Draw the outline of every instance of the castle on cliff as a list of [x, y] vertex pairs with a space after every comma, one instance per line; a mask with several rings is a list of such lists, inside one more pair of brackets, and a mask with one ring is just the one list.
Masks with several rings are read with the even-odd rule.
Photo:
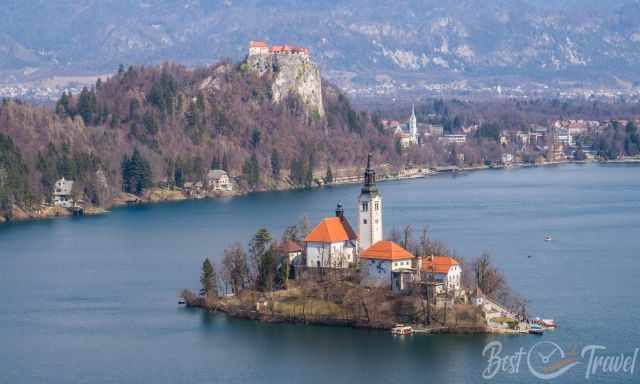
[[274, 102], [279, 103], [290, 94], [298, 95], [309, 113], [322, 118], [325, 114], [322, 92], [322, 81], [319, 67], [311, 59], [308, 48], [291, 45], [277, 45], [269, 46], [265, 41], [250, 41], [248, 53], [245, 63], [248, 69], [260, 76], [269, 74], [272, 78], [272, 93]]

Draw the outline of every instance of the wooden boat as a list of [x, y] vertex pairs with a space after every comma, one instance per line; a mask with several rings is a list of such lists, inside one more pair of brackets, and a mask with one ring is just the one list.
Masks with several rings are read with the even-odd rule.
[[400, 324], [396, 324], [391, 330], [392, 335], [396, 336], [407, 335], [411, 335], [413, 332], [413, 328], [410, 326]]

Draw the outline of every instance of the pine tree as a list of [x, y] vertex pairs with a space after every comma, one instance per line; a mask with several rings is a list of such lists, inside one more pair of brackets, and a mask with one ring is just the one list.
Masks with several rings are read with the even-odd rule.
[[332, 184], [333, 182], [333, 177], [332, 170], [330, 165], [328, 165], [325, 177], [325, 180], [324, 180], [326, 184]]
[[205, 258], [202, 267], [202, 271], [200, 280], [201, 284], [201, 288], [200, 293], [202, 296], [217, 297], [218, 295], [217, 274], [213, 265], [208, 258]]
[[221, 169], [221, 164], [219, 156], [216, 154], [214, 154], [211, 164], [210, 168], [213, 169]]
[[222, 159], [222, 169], [227, 172], [229, 172], [230, 171], [229, 166], [229, 162], [226, 151], [225, 153], [224, 151]]
[[271, 156], [271, 162], [272, 176], [277, 179], [280, 175], [280, 160], [278, 152], [276, 149], [273, 149]]
[[243, 173], [249, 184], [251, 188], [255, 188], [259, 182], [259, 164], [255, 152], [250, 158], [246, 160], [243, 169]]

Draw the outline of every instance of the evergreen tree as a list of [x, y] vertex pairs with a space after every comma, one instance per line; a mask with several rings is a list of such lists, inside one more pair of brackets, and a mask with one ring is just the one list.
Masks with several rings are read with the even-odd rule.
[[227, 172], [229, 172], [230, 171], [229, 166], [229, 162], [228, 157], [226, 152], [223, 153], [222, 162], [222, 169]]
[[202, 267], [202, 271], [200, 280], [201, 286], [200, 294], [203, 296], [216, 297], [218, 296], [217, 274], [213, 265], [208, 258], [205, 258]]
[[273, 284], [275, 276], [276, 259], [275, 258], [275, 251], [274, 247], [270, 247], [269, 249], [262, 253], [259, 259], [258, 268], [258, 276], [257, 287], [263, 291], [268, 292], [273, 291]]
[[97, 108], [97, 104], [95, 94], [93, 91], [89, 91], [85, 86], [81, 92], [78, 101], [78, 113], [82, 118], [86, 126], [94, 123], [94, 116], [96, 112]]
[[251, 188], [255, 188], [259, 182], [259, 164], [255, 152], [249, 159], [245, 161], [243, 168], [243, 173], [249, 184]]
[[325, 181], [326, 184], [332, 184], [333, 182], [333, 177], [332, 170], [330, 165], [328, 165], [324, 181]]
[[280, 175], [280, 160], [279, 156], [278, 151], [274, 148], [271, 155], [271, 162], [272, 176], [277, 179]]
[[129, 193], [140, 194], [147, 188], [151, 186], [152, 182], [152, 174], [149, 162], [143, 158], [136, 147], [131, 158], [125, 155], [123, 159], [121, 167], [122, 171], [123, 186], [123, 190]]
[[174, 179], [175, 185], [181, 188], [184, 186], [184, 178], [183, 169], [180, 165], [176, 165], [174, 173]]
[[221, 164], [219, 156], [216, 154], [214, 154], [211, 164], [211, 169], [221, 169]]

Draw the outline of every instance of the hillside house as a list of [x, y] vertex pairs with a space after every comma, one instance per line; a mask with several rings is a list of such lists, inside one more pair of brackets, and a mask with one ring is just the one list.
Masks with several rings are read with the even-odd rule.
[[53, 199], [53, 205], [68, 208], [72, 208], [74, 204], [72, 197], [72, 192], [74, 181], [70, 180], [67, 180], [63, 177], [64, 178], [57, 180], [54, 186]]
[[338, 205], [335, 217], [324, 218], [307, 236], [304, 240], [306, 257], [306, 267], [313, 268], [346, 268], [355, 263], [358, 250], [358, 238], [350, 225], [344, 215], [344, 211], [341, 205]]
[[363, 284], [369, 286], [389, 287], [396, 293], [402, 292], [409, 288], [409, 283], [413, 281], [413, 277], [416, 271], [413, 267], [413, 261], [415, 258], [411, 253], [392, 241], [383, 240], [376, 243], [360, 254], [360, 265], [363, 272]]

